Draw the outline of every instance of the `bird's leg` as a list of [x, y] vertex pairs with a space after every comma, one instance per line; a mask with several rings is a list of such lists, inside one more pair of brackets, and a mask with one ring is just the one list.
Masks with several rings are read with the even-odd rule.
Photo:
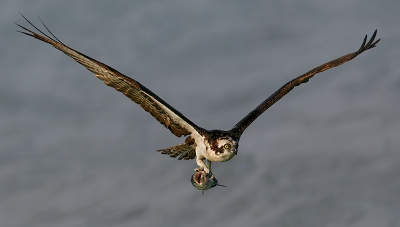
[[[204, 159], [207, 161], [205, 162], [209, 162], [208, 160], [203, 157], [196, 157], [196, 162], [199, 167], [194, 169], [196, 172], [203, 171], [207, 173], [208, 175], [210, 172], [210, 170], [208, 166], [203, 160]], [[209, 165], [211, 168], [211, 161]]]
[[[211, 164], [212, 162], [206, 159], [205, 158], [205, 163], [208, 168], [210, 172], [207, 175], [207, 176], [210, 180], [212, 182], [211, 187], [212, 188], [218, 185], [218, 186], [221, 184], [219, 184], [217, 179], [215, 177], [211, 171]], [[221, 186], [223, 186], [222, 184]]]
[[205, 160], [205, 164], [208, 169], [208, 174], [212, 175], [211, 168], [211, 161], [210, 161], [206, 159]]

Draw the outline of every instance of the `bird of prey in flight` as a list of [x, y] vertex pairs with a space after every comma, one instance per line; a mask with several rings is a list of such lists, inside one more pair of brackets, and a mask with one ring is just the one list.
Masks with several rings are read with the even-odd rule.
[[200, 127], [194, 123], [154, 93], [134, 79], [124, 75], [113, 68], [67, 46], [51, 33], [44, 23], [42, 22], [49, 34], [45, 34], [22, 15], [25, 19], [36, 31], [27, 28], [17, 24], [17, 25], [24, 30], [20, 32], [49, 44], [75, 60], [75, 61], [84, 66], [107, 85], [122, 93], [133, 101], [141, 106], [144, 110], [148, 112], [177, 137], [187, 136], [183, 143], [168, 148], [157, 150], [160, 152], [174, 158], [189, 160], [194, 158], [198, 166], [195, 170], [200, 173], [193, 175], [192, 184], [198, 184], [207, 183], [205, 187], [200, 187], [202, 191], [217, 185], [213, 180], [210, 185], [209, 180], [213, 178], [211, 174], [211, 162], [224, 162], [233, 158], [238, 152], [239, 141], [242, 134], [248, 126], [270, 107], [293, 89], [294, 87], [307, 82], [316, 74], [345, 63], [351, 60], [365, 51], [375, 47], [380, 40], [374, 41], [377, 31], [375, 31], [367, 43], [367, 35], [364, 39], [360, 48], [356, 51], [345, 55], [323, 64], [288, 82], [266, 99], [237, 123], [229, 130], [208, 130]]

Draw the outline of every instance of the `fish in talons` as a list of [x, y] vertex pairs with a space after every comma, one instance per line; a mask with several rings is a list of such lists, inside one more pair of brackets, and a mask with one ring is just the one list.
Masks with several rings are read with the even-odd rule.
[[208, 190], [216, 186], [218, 186], [227, 187], [224, 185], [222, 185], [218, 183], [218, 181], [212, 173], [207, 173], [203, 170], [198, 170], [200, 171], [196, 171], [191, 177], [191, 179], [190, 179], [192, 184], [196, 189], [201, 190], [203, 195], [204, 195], [204, 191]]

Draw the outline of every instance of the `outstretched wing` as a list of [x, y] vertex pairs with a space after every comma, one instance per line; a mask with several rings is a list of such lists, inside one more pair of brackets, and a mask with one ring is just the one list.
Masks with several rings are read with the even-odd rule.
[[148, 112], [175, 135], [178, 137], [188, 135], [194, 131], [198, 131], [200, 128], [193, 123], [179, 112], [172, 107], [155, 94], [135, 80], [126, 76], [114, 69], [96, 60], [70, 48], [64, 44], [52, 34], [42, 21], [42, 23], [52, 37], [44, 33], [35, 26], [22, 15], [28, 23], [34, 27], [39, 33], [33, 31], [18, 24], [17, 25], [26, 31], [20, 31], [20, 32], [47, 43], [69, 56], [95, 74], [95, 76], [101, 80], [107, 85], [112, 87], [121, 92], [133, 101], [141, 106], [144, 110]]
[[258, 117], [266, 110], [275, 103], [292, 90], [294, 87], [306, 82], [316, 74], [345, 63], [349, 61], [365, 51], [369, 49], [374, 48], [380, 40], [374, 41], [377, 31], [376, 29], [370, 40], [366, 44], [367, 38], [367, 34], [365, 37], [361, 46], [357, 51], [343, 56], [321, 65], [302, 75], [294, 79], [287, 83], [278, 90], [259, 105], [245, 117], [234, 126], [231, 131], [237, 135], [241, 135], [246, 128]]

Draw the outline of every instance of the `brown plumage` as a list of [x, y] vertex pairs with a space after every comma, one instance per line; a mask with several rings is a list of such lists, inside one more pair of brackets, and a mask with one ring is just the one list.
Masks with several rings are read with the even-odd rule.
[[[122, 93], [133, 101], [141, 106], [144, 110], [148, 112], [175, 135], [178, 137], [189, 135], [191, 132], [190, 127], [194, 129], [201, 130], [201, 129], [159, 97], [137, 81], [98, 61], [65, 45], [53, 35], [54, 39], [48, 36], [42, 32], [22, 15], [27, 21], [43, 35], [41, 35], [29, 29], [18, 24], [17, 25], [30, 33], [24, 32], [20, 32], [47, 43], [69, 56], [95, 74], [95, 76], [101, 80], [107, 85], [114, 88]], [[171, 116], [171, 114], [166, 113], [165, 107], [166, 107], [185, 122], [179, 122]]]
[[240, 121], [229, 131], [217, 130], [207, 130], [199, 127], [188, 119], [151, 91], [137, 81], [124, 75], [116, 70], [65, 45], [51, 33], [47, 27], [42, 23], [47, 30], [53, 37], [47, 35], [41, 31], [24, 17], [26, 21], [36, 29], [38, 33], [17, 24], [20, 27], [25, 30], [21, 32], [51, 45], [69, 56], [92, 72], [107, 85], [121, 92], [148, 112], [175, 135], [179, 137], [190, 135], [184, 143], [172, 147], [159, 150], [162, 154], [170, 155], [171, 157], [181, 159], [192, 159], [196, 158], [196, 163], [200, 166], [196, 170], [210, 174], [211, 162], [221, 162], [228, 161], [237, 154], [238, 144], [241, 136], [245, 129], [258, 117], [266, 110], [294, 88], [294, 87], [306, 82], [316, 74], [345, 63], [349, 61], [365, 51], [375, 47], [380, 40], [374, 41], [377, 31], [375, 31], [368, 43], [366, 35], [360, 48], [356, 51], [323, 64], [300, 76], [287, 83], [279, 89], [259, 105]]
[[367, 35], [366, 35], [360, 48], [356, 51], [333, 60], [323, 64], [296, 78], [290, 81], [283, 86], [274, 93], [259, 105], [245, 117], [240, 121], [236, 124], [232, 130], [236, 134], [241, 135], [246, 128], [259, 116], [271, 106], [292, 90], [294, 87], [307, 82], [316, 74], [337, 66], [341, 65], [351, 60], [360, 54], [369, 49], [374, 48], [381, 39], [379, 39], [373, 42], [377, 34], [377, 30], [375, 30], [370, 40], [366, 43], [367, 39]]
[[173, 158], [175, 158], [179, 156], [178, 160], [186, 159], [184, 160], [194, 159], [196, 156], [196, 147], [195, 140], [188, 136], [184, 143], [171, 147], [158, 150], [160, 152], [163, 154], [168, 155]]

